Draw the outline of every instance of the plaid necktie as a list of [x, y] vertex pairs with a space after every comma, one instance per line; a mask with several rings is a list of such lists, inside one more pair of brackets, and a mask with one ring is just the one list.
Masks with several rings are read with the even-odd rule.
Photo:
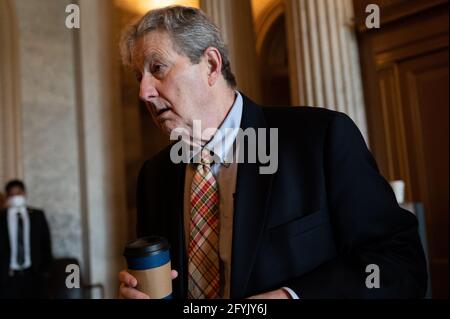
[[211, 171], [212, 157], [208, 149], [204, 149], [201, 154], [201, 162], [197, 167], [193, 179], [191, 190], [191, 211], [190, 228], [189, 257], [189, 268], [188, 297], [191, 299], [210, 299], [218, 297], [220, 285], [219, 266], [219, 255], [218, 251], [219, 243], [219, 195], [217, 183]]

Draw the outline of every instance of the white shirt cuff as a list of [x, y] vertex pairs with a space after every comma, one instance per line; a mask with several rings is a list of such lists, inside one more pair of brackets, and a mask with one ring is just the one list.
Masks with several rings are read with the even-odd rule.
[[283, 287], [282, 290], [283, 288], [286, 292], [290, 293], [289, 294], [292, 298], [293, 299], [300, 299], [298, 295], [291, 289], [287, 287]]

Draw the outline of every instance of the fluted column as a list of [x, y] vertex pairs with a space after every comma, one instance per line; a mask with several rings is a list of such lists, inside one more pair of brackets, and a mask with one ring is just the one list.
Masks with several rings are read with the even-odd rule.
[[124, 155], [122, 127], [122, 109], [120, 103], [119, 84], [117, 75], [119, 70], [118, 60], [115, 54], [104, 55], [105, 52], [116, 52], [117, 46], [114, 42], [114, 37], [111, 31], [113, 27], [113, 3], [109, 0], [79, 0], [82, 20], [82, 26], [76, 39], [77, 60], [78, 112], [77, 116], [80, 138], [79, 142], [80, 154], [83, 221], [85, 234], [85, 251], [91, 282], [104, 284], [106, 298], [115, 298], [117, 291], [115, 280], [116, 275], [124, 266], [124, 261], [120, 253], [127, 238], [126, 229], [127, 219], [126, 215], [124, 171]]
[[9, 0], [4, 1], [0, 1], [0, 185], [4, 185], [9, 180], [15, 178], [23, 178], [22, 138], [21, 129], [22, 125], [20, 97], [20, 77], [18, 74], [18, 64], [17, 53], [18, 49], [17, 42], [17, 28], [14, 9]]
[[356, 35], [353, 28], [354, 15], [352, 0], [285, 0], [286, 5], [289, 55], [292, 100], [294, 104], [304, 105], [319, 106], [343, 112], [350, 116], [358, 126], [366, 139], [368, 141], [364, 101]]
[[252, 18], [251, 4], [249, 0], [200, 0], [200, 8], [207, 13], [220, 28], [225, 42], [228, 46], [232, 68], [237, 80], [239, 89], [256, 101], [260, 101], [260, 87], [256, 55], [255, 39]]

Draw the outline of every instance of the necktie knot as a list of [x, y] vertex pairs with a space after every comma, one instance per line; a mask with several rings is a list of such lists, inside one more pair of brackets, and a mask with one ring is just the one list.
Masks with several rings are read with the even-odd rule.
[[210, 166], [214, 161], [214, 153], [211, 151], [205, 148], [204, 148], [201, 153], [201, 164]]

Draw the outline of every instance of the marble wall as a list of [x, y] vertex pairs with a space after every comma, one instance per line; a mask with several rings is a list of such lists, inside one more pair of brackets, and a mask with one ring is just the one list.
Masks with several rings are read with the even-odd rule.
[[[103, 284], [107, 298], [117, 297], [118, 286], [117, 273], [125, 266], [122, 252], [128, 233], [125, 197], [124, 166], [122, 119], [118, 84], [119, 67], [118, 49], [113, 39], [112, 0], [81, 0], [77, 1], [61, 0], [9, 0], [16, 13], [17, 27], [19, 76], [21, 116], [22, 157], [17, 159], [23, 166], [23, 177], [27, 185], [30, 205], [44, 209], [50, 225], [54, 257], [73, 257], [79, 259], [84, 283]], [[67, 5], [74, 2], [80, 5], [81, 29], [68, 29], [65, 24]]]
[[65, 8], [69, 1], [42, 0], [38, 2], [27, 0], [14, 0], [14, 4], [18, 22], [21, 93], [24, 179], [27, 184], [30, 205], [45, 209], [50, 224], [53, 242], [53, 249], [55, 256], [72, 256], [83, 262], [82, 225], [80, 207], [80, 173], [78, 135], [76, 108], [73, 32], [65, 27]]

